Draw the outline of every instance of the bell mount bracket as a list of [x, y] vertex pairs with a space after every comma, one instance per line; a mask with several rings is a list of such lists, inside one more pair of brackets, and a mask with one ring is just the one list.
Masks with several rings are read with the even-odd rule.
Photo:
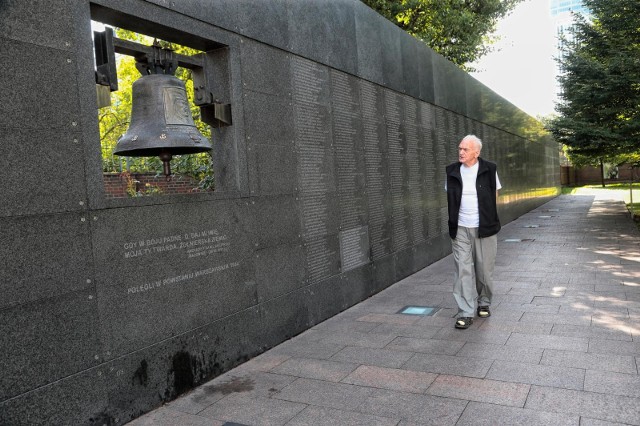
[[231, 105], [216, 102], [207, 82], [206, 67], [202, 54], [189, 56], [175, 53], [170, 49], [162, 48], [155, 39], [152, 47], [135, 42], [114, 37], [112, 28], [106, 27], [104, 32], [94, 31], [94, 43], [96, 54], [96, 70], [95, 74], [96, 84], [109, 87], [111, 91], [118, 91], [115, 53], [131, 56], [136, 59], [136, 67], [141, 74], [168, 74], [173, 75], [178, 67], [183, 67], [191, 70], [194, 83], [194, 104], [201, 108], [201, 120], [214, 128], [232, 125], [231, 112]]

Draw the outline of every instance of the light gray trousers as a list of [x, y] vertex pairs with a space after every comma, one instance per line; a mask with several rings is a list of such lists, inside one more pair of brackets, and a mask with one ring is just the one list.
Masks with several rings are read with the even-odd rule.
[[497, 235], [484, 238], [477, 238], [478, 229], [458, 226], [456, 238], [452, 240], [452, 247], [455, 266], [455, 277], [453, 294], [458, 306], [458, 312], [457, 317], [475, 317], [475, 302], [477, 297], [478, 306], [491, 306], [493, 282], [493, 273], [497, 250]]

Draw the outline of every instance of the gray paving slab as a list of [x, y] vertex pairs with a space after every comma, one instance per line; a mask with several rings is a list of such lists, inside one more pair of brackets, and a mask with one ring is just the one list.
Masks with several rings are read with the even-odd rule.
[[616, 372], [636, 375], [637, 371], [633, 356], [622, 355], [590, 353], [570, 351], [561, 351], [550, 349], [545, 349], [540, 364], [554, 366], [580, 368], [590, 370]]
[[500, 405], [519, 407], [523, 407], [530, 389], [530, 385], [526, 384], [505, 382], [492, 380], [441, 374], [427, 390], [427, 394], [472, 401], [490, 403]]
[[318, 341], [330, 345], [355, 346], [366, 348], [382, 348], [385, 346], [395, 338], [395, 336], [391, 336], [372, 333], [366, 333], [349, 330], [341, 333], [337, 333], [321, 331], [314, 333], [314, 338]]
[[321, 323], [314, 327], [314, 331], [315, 330], [330, 332], [342, 332], [351, 330], [361, 332], [368, 332], [373, 329], [380, 325], [376, 323], [360, 322], [356, 320], [348, 319], [340, 319], [332, 321], [331, 319]]
[[590, 339], [588, 352], [593, 353], [607, 354], [624, 355], [640, 355], [640, 342], [634, 341], [633, 342], [599, 339]]
[[636, 298], [628, 298], [627, 296], [627, 300], [622, 300], [619, 298], [613, 303], [607, 298], [599, 298], [600, 300], [596, 299], [594, 302], [594, 306], [598, 309], [608, 309], [612, 306], [616, 308], [625, 308], [629, 311], [635, 311], [640, 309], [640, 301], [634, 299]]
[[616, 306], [598, 307], [584, 306], [580, 305], [576, 306], [572, 305], [564, 305], [559, 307], [559, 314], [574, 315], [583, 315], [587, 314], [592, 315], [601, 315], [610, 316], [629, 315], [629, 309], [621, 306], [615, 307]]
[[345, 347], [345, 345], [340, 344], [306, 339], [294, 338], [272, 349], [271, 352], [277, 355], [304, 357], [322, 359], [327, 359]]
[[440, 426], [455, 425], [467, 404], [467, 401], [428, 395], [419, 395], [410, 393], [385, 390], [376, 390], [368, 397], [363, 405], [358, 408], [359, 411], [385, 417], [399, 418], [403, 421], [399, 424], [414, 424]]
[[625, 374], [590, 370], [586, 372], [584, 390], [593, 392], [602, 393], [640, 398], [640, 377], [637, 373]]
[[186, 426], [222, 426], [224, 422], [178, 411], [166, 407], [162, 407], [144, 416], [140, 417], [126, 424], [130, 426], [173, 426], [177, 425]]
[[392, 324], [380, 324], [370, 331], [372, 333], [391, 335], [398, 337], [411, 337], [428, 339], [434, 336], [442, 327], [433, 325], [433, 326], [421, 324], [404, 325]]
[[543, 297], [539, 296], [533, 297], [530, 303], [538, 305], [570, 305], [572, 306], [578, 304], [584, 306], [594, 306], [595, 302], [593, 299], [585, 295], [584, 296], [581, 291], [581, 295], [577, 296], [573, 296], [553, 297], [545, 296]]
[[391, 342], [386, 348], [401, 351], [418, 352], [423, 353], [452, 355], [458, 352], [464, 345], [463, 341], [452, 342], [447, 340], [433, 339], [424, 339], [414, 338], [398, 337]]
[[245, 396], [241, 394], [231, 394], [217, 402], [199, 414], [199, 416], [219, 421], [240, 423], [243, 424], [260, 426], [283, 425], [297, 415], [301, 411], [306, 408], [305, 404], [292, 402], [271, 398]]
[[255, 371], [232, 370], [231, 372], [222, 375], [189, 393], [183, 397], [170, 402], [167, 406], [175, 410], [196, 415], [228, 395], [233, 394], [241, 394], [248, 397], [264, 397], [268, 398], [294, 381], [296, 377], [287, 376]]
[[[131, 425], [222, 425], [225, 421], [249, 425], [394, 425], [403, 426], [446, 425], [568, 425], [591, 426], [640, 425], [640, 268], [638, 258], [640, 236], [621, 203], [590, 196], [561, 196], [510, 223], [501, 230], [495, 274], [496, 288], [491, 319], [477, 319], [469, 330], [454, 330], [456, 307], [451, 293], [452, 261], [448, 256], [385, 290], [184, 395], [161, 408], [133, 421]], [[441, 308], [433, 317], [406, 316], [397, 313], [404, 305], [433, 305]], [[536, 240], [527, 244], [506, 243], [501, 240], [512, 235]], [[523, 228], [526, 223], [539, 223], [539, 228]], [[554, 215], [548, 219], [539, 219], [540, 215]]]
[[485, 403], [471, 402], [467, 407], [456, 426], [492, 426], [496, 425], [541, 426], [582, 426], [580, 417], [576, 415], [571, 415], [549, 412], [543, 412], [538, 410], [524, 409]]
[[605, 421], [603, 420], [593, 419], [584, 417], [580, 417], [580, 426], [626, 426], [626, 424], [622, 423]]
[[570, 315], [550, 314], [526, 312], [522, 316], [521, 321], [529, 323], [559, 324], [579, 325], [588, 326], [591, 324], [591, 315], [587, 313], [583, 315]]
[[578, 415], [599, 420], [603, 420], [624, 423], [631, 425], [640, 425], [640, 399], [632, 397], [563, 389], [533, 386], [526, 402], [525, 408]]
[[487, 379], [492, 379], [507, 382], [511, 382], [522, 383], [571, 389], [582, 390], [584, 383], [585, 370], [583, 369], [564, 367], [556, 367], [544, 365], [536, 365], [518, 362], [495, 360], [486, 376]]
[[438, 375], [436, 374], [423, 372], [381, 367], [362, 365], [342, 380], [341, 382], [351, 384], [413, 393], [424, 393]]
[[[434, 339], [453, 341], [473, 342], [493, 344], [505, 344], [511, 335], [511, 331], [505, 331], [494, 329], [482, 329], [483, 321], [477, 318], [474, 323], [474, 324], [478, 329], [470, 333], [462, 332], [459, 330], [452, 327], [444, 328], [434, 335]], [[490, 321], [486, 320], [485, 323]]]
[[413, 353], [409, 352], [397, 351], [385, 349], [354, 347], [347, 347], [334, 355], [331, 359], [332, 360], [357, 364], [371, 365], [384, 367], [397, 368], [401, 367], [406, 361], [410, 359]]
[[556, 336], [571, 337], [600, 338], [599, 339], [631, 341], [632, 337], [631, 333], [627, 330], [621, 330], [616, 327], [611, 328], [594, 326], [585, 326], [561, 324], [554, 324], [551, 334]]
[[560, 298], [566, 294], [566, 288], [558, 289], [554, 287], [553, 288], [547, 287], [540, 287], [540, 283], [528, 283], [531, 285], [529, 287], [523, 286], [518, 287], [510, 286], [511, 287], [508, 292], [508, 295], [519, 295], [531, 297], [532, 301], [534, 297], [551, 297]]
[[478, 327], [480, 331], [513, 333], [512, 332], [523, 334], [536, 334], [549, 335], [554, 324], [542, 323], [534, 323], [523, 321], [518, 321], [518, 322], [496, 318], [492, 315], [491, 319], [486, 321]]
[[357, 364], [351, 363], [301, 358], [290, 358], [270, 371], [278, 374], [337, 382], [341, 380], [357, 368]]
[[288, 422], [286, 426], [334, 426], [338, 425], [351, 426], [369, 425], [376, 426], [396, 426], [400, 419], [377, 416], [366, 414], [321, 407], [309, 406]]
[[361, 406], [374, 389], [366, 387], [339, 383], [334, 383], [309, 379], [298, 379], [278, 393], [273, 397], [282, 400], [317, 406], [354, 411]]
[[236, 373], [243, 372], [266, 372], [279, 365], [291, 357], [287, 355], [279, 355], [273, 352], [266, 352], [244, 363], [239, 366], [234, 370]]
[[508, 303], [504, 302], [499, 304], [497, 308], [501, 310], [509, 311], [513, 311], [523, 313], [529, 312], [547, 314], [557, 314], [561, 307], [557, 305], [544, 305], [528, 304]]
[[455, 355], [466, 357], [472, 357], [492, 359], [496, 360], [513, 361], [535, 364], [539, 364], [543, 354], [543, 348], [520, 347], [469, 342], [468, 341]]
[[380, 323], [385, 324], [408, 325], [413, 324], [420, 319], [418, 316], [405, 315], [397, 314], [375, 314], [371, 313], [363, 316], [357, 319], [357, 321], [366, 322]]
[[445, 355], [427, 354], [420, 353], [415, 355], [404, 364], [403, 369], [413, 370], [443, 374], [448, 374], [480, 378], [485, 377], [493, 361], [488, 359], [462, 357]]
[[546, 335], [533, 335], [517, 333], [512, 333], [506, 344], [508, 345], [530, 347], [556, 349], [562, 350], [587, 351], [589, 341], [587, 338], [583, 338]]

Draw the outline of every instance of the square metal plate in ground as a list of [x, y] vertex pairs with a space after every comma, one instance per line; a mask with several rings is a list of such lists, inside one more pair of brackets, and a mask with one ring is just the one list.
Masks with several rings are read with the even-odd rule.
[[524, 228], [537, 228], [540, 226], [536, 224], [531, 224], [529, 225], [524, 225]]
[[409, 305], [411, 306], [406, 306], [401, 309], [396, 313], [408, 315], [431, 316], [435, 314], [440, 308], [421, 306], [413, 306]]

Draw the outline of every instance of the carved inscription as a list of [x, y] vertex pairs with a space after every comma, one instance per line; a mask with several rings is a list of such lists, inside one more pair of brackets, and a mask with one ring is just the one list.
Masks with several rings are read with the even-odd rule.
[[317, 282], [332, 275], [332, 274], [337, 272], [337, 266], [335, 265], [337, 261], [337, 254], [330, 248], [327, 240], [323, 238], [305, 243], [306, 248], [307, 264], [309, 279], [310, 282]]
[[297, 176], [299, 184], [299, 197], [302, 220], [302, 237], [305, 242], [307, 267], [310, 282], [315, 282], [330, 276], [332, 272], [332, 260], [335, 256], [328, 247], [325, 237], [329, 232], [329, 193], [333, 189], [333, 154], [331, 150], [331, 124], [329, 120], [329, 107], [324, 102], [324, 91], [328, 84], [328, 68], [302, 58], [296, 57], [292, 62], [295, 139], [296, 151], [298, 155], [298, 165]]
[[217, 229], [207, 229], [209, 230], [198, 231], [179, 234], [152, 237], [123, 243], [123, 249], [122, 256], [126, 259], [145, 257], [173, 251], [186, 253], [188, 258], [210, 255], [215, 253], [228, 252], [231, 244], [228, 236], [221, 234]]
[[387, 232], [389, 220], [385, 211], [385, 196], [389, 193], [387, 185], [387, 173], [383, 158], [384, 154], [382, 149], [386, 141], [385, 135], [379, 124], [384, 111], [379, 108], [381, 98], [379, 90], [374, 84], [360, 80], [360, 95], [361, 99], [364, 148], [368, 210], [369, 234], [372, 260], [381, 258], [390, 253], [390, 237]]
[[420, 118], [420, 132], [423, 145], [421, 171], [423, 182], [423, 192], [425, 208], [426, 224], [427, 229], [424, 230], [428, 236], [436, 236], [438, 227], [436, 223], [438, 215], [437, 210], [439, 205], [437, 191], [443, 192], [443, 187], [438, 188], [436, 173], [444, 173], [444, 166], [436, 163], [434, 153], [435, 143], [434, 139], [435, 131], [435, 111], [433, 105], [421, 101], [419, 110]]
[[403, 99], [400, 95], [386, 88], [385, 93], [385, 112], [387, 128], [389, 172], [391, 187], [393, 227], [393, 247], [394, 251], [399, 251], [409, 246], [409, 235], [407, 227], [407, 214], [405, 210], [405, 202], [407, 201], [404, 192], [405, 166], [404, 162], [405, 158], [404, 146], [406, 135], [402, 130], [406, 130], [402, 124]]
[[[144, 276], [132, 276], [136, 285], [128, 284], [124, 289], [128, 296], [151, 291], [157, 289], [186, 283], [200, 277], [217, 273], [238, 267], [240, 262], [228, 260], [214, 266], [209, 266], [213, 263], [211, 259], [220, 259], [214, 255], [231, 252], [232, 238], [228, 235], [215, 228], [186, 231], [179, 234], [156, 235], [127, 241], [121, 244], [122, 266], [138, 263], [143, 259], [160, 264], [164, 262], [169, 258], [178, 262], [190, 259], [202, 258], [203, 266], [200, 270], [194, 268], [194, 263], [189, 263], [193, 269], [170, 276], [146, 281]], [[162, 266], [157, 269], [162, 271]]]
[[209, 275], [231, 269], [236, 268], [240, 266], [240, 262], [232, 262], [208, 268], [169, 277], [135, 286], [129, 287], [127, 290], [127, 295], [146, 292], [164, 287], [180, 284], [194, 279], [203, 276]]
[[[447, 160], [447, 146], [452, 137], [448, 129], [449, 123], [449, 117], [446, 110], [437, 107], [435, 112], [436, 118], [436, 134], [434, 154], [435, 158], [435, 164], [444, 165], [450, 164]], [[444, 190], [445, 181], [444, 170], [438, 170], [435, 175], [436, 186], [442, 190], [435, 191], [438, 202], [438, 218], [434, 222], [434, 231], [433, 235], [439, 234], [448, 233], [446, 199], [446, 194]]]
[[422, 157], [422, 150], [418, 150], [417, 101], [409, 96], [404, 96], [404, 104], [405, 116], [407, 123], [405, 126], [406, 142], [406, 153], [407, 181], [403, 188], [406, 188], [406, 197], [409, 201], [407, 210], [410, 218], [411, 240], [414, 245], [425, 240], [424, 233], [423, 218], [422, 185], [420, 162], [424, 160]]
[[303, 233], [302, 235], [305, 240], [309, 240], [326, 235], [328, 232], [328, 214], [329, 207], [326, 193], [317, 193], [307, 194], [303, 193], [300, 197], [300, 202], [303, 224]]
[[368, 226], [363, 226], [343, 231], [339, 234], [342, 271], [347, 271], [368, 263], [369, 261], [369, 245]]
[[357, 140], [361, 124], [359, 109], [359, 99], [356, 82], [346, 74], [332, 70], [331, 77], [331, 86], [333, 117], [334, 140], [336, 156], [338, 187], [338, 195], [340, 207], [340, 229], [347, 229], [359, 225], [366, 214], [362, 192], [358, 185], [358, 181], [363, 179], [357, 164]]

